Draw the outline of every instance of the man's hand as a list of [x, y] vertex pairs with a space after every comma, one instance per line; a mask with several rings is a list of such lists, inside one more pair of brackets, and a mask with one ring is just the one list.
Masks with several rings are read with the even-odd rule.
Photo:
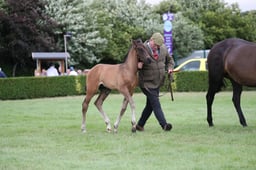
[[138, 69], [142, 69], [143, 65], [143, 62], [138, 62]]
[[174, 70], [170, 69], [168, 71], [168, 77], [171, 83], [172, 82], [174, 81], [173, 75], [173, 71]]

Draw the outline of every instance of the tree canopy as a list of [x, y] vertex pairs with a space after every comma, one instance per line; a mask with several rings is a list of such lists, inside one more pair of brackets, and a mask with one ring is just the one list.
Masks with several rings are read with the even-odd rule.
[[31, 59], [31, 51], [46, 51], [56, 50], [57, 48], [54, 41], [55, 35], [53, 31], [56, 26], [57, 28], [57, 23], [54, 22], [43, 12], [45, 4], [39, 0], [29, 0], [25, 1], [21, 0], [7, 0], [5, 1], [1, 1], [0, 20], [0, 34], [1, 38], [0, 43], [0, 50], [1, 60], [12, 65], [13, 67], [13, 76], [15, 76], [16, 68], [19, 67], [25, 68], [29, 68], [33, 67], [33, 63]]
[[[194, 50], [211, 48], [213, 44], [224, 39], [232, 37], [236, 37], [251, 41], [256, 41], [256, 11], [242, 12], [237, 4], [229, 6], [221, 0], [166, 0], [156, 5], [149, 5], [143, 0], [35, 0], [0, 0], [0, 32], [1, 36], [0, 43], [0, 65], [10, 65], [13, 76], [27, 73], [32, 76], [35, 65], [31, 57], [31, 52], [36, 51], [64, 51], [64, 35], [68, 33], [72, 34], [67, 43], [67, 49], [71, 56], [69, 64], [82, 69], [89, 68], [98, 63], [118, 63], [122, 62], [129, 48], [132, 39], [140, 38], [145, 41], [155, 32], [163, 32], [163, 27], [162, 14], [168, 12], [174, 13], [173, 30], [173, 44], [175, 53], [180, 58], [185, 57]], [[22, 68], [21, 73], [16, 74], [16, 68]]]

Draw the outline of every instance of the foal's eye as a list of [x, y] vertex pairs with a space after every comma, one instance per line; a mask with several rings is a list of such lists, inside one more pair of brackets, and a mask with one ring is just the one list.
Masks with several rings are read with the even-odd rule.
[[138, 51], [139, 53], [143, 53], [143, 50], [139, 48]]
[[144, 48], [142, 47], [137, 49], [141, 52], [145, 52], [148, 51]]

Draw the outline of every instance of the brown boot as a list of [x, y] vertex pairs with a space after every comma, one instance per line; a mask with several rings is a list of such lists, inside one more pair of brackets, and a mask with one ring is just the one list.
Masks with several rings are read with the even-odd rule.
[[140, 131], [144, 131], [144, 128], [138, 125], [136, 125], [136, 130]]

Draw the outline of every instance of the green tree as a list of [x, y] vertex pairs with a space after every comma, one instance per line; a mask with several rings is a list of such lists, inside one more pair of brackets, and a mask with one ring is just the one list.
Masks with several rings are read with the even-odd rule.
[[250, 41], [256, 41], [255, 36], [256, 36], [255, 31], [255, 26], [256, 22], [255, 17], [255, 13], [251, 12], [247, 13], [242, 13], [239, 8], [238, 4], [233, 4], [229, 6], [221, 0], [192, 0], [188, 1], [184, 0], [177, 0], [182, 7], [182, 12], [185, 17], [188, 18], [202, 30], [204, 34], [204, 40], [205, 48], [211, 48], [215, 43], [227, 38], [236, 37], [244, 39]]
[[[71, 55], [70, 65], [81, 65], [86, 66], [91, 65], [100, 61], [101, 53], [106, 47], [107, 43], [107, 39], [103, 38], [100, 34], [99, 29], [100, 26], [98, 20], [97, 11], [93, 10], [90, 6], [92, 5], [92, 1], [88, 0], [58, 0], [54, 1], [50, 0], [47, 0], [48, 4], [46, 7], [48, 14], [62, 26], [62, 28], [54, 33], [63, 35], [68, 32], [72, 33], [72, 36], [67, 43], [68, 51]], [[64, 45], [63, 38], [58, 41], [60, 48], [61, 46], [64, 52]]]
[[200, 28], [187, 18], [183, 17], [182, 13], [176, 13], [175, 15], [175, 19], [173, 23], [173, 37], [174, 49], [176, 56], [177, 54], [179, 59], [180, 58], [187, 56], [190, 53], [195, 50], [203, 49], [204, 47], [204, 45], [203, 38], [204, 40], [203, 33]]
[[256, 15], [256, 10], [252, 11], [251, 11], [238, 14], [239, 16], [240, 17], [235, 16], [233, 17], [232, 24], [236, 29], [236, 37], [239, 37], [249, 41], [256, 42], [256, 19], [255, 21]]
[[18, 68], [20, 72], [28, 72], [29, 75], [33, 74], [34, 61], [32, 60], [31, 53], [33, 51], [41, 51], [52, 50], [56, 47], [53, 39], [54, 35], [52, 31], [57, 25], [46, 16], [43, 11], [45, 5], [42, 1], [38, 0], [6, 0], [0, 2], [0, 38], [1, 36], [0, 44], [0, 48], [1, 62], [11, 64], [12, 66], [12, 76], [16, 76], [16, 69]]
[[157, 13], [162, 16], [163, 14], [164, 13], [169, 12], [174, 13], [173, 28], [173, 50], [175, 55], [175, 59], [185, 57], [190, 53], [195, 50], [202, 49], [204, 48], [204, 43], [203, 39], [204, 39], [203, 33], [197, 24], [196, 24], [191, 20], [183, 15], [183, 13], [178, 11], [183, 10], [178, 2], [179, 1], [173, 0], [162, 1], [159, 5], [156, 6], [155, 11]]
[[[59, 30], [59, 33], [72, 32], [73, 36], [68, 43], [68, 50], [71, 54], [72, 57], [71, 64], [78, 64], [82, 67], [89, 67], [99, 62], [106, 63], [118, 63], [123, 60], [133, 39], [140, 38], [145, 39], [155, 31], [159, 31], [162, 26], [159, 21], [159, 15], [152, 12], [151, 7], [146, 4], [145, 1], [139, 2], [136, 0], [96, 0], [92, 1], [86, 0], [77, 0], [73, 1], [65, 0], [58, 0], [54, 1], [48, 0], [47, 13], [62, 25], [62, 30]], [[64, 43], [60, 39], [59, 44]]]
[[[138, 2], [135, 0], [121, 0], [117, 1], [111, 0], [96, 0], [94, 4], [93, 8], [98, 11], [99, 18], [105, 18], [101, 20], [101, 25], [105, 25], [101, 29], [101, 35], [108, 39], [108, 47], [103, 53], [105, 57], [101, 62], [108, 63], [106, 62], [112, 63], [121, 62], [127, 52], [133, 38], [134, 39], [140, 38], [143, 40], [147, 39], [153, 32], [162, 30], [162, 26], [159, 21], [159, 15], [153, 13], [150, 7], [144, 1]], [[140, 6], [140, 8], [137, 7]]]

